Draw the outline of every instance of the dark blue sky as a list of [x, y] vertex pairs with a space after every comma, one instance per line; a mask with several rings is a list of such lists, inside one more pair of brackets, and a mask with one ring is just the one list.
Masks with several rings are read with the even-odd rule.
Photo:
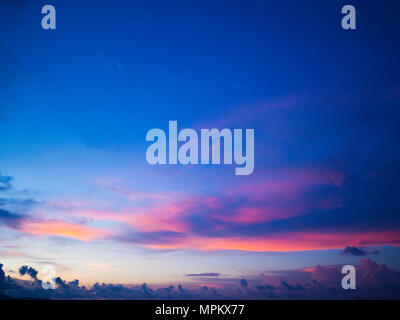
[[[357, 31], [345, 31], [340, 28], [342, 1], [297, 1], [284, 4], [278, 1], [233, 1], [228, 4], [222, 1], [162, 1], [150, 4], [142, 4], [131, 1], [68, 1], [53, 2], [57, 10], [57, 31], [44, 32], [41, 28], [41, 2], [12, 1], [2, 12], [2, 105], [14, 103], [13, 108], [3, 108], [3, 117], [13, 117], [13, 112], [25, 118], [25, 129], [31, 130], [37, 144], [44, 146], [57, 144], [61, 138], [67, 143], [80, 139], [95, 146], [118, 146], [132, 143], [142, 142], [142, 135], [135, 134], [155, 125], [162, 126], [168, 119], [177, 119], [191, 126], [195, 121], [223, 117], [235, 106], [246, 105], [285, 98], [289, 95], [306, 95], [311, 100], [325, 99], [335, 107], [340, 99], [363, 96], [367, 100], [396, 86], [398, 71], [397, 61], [399, 46], [396, 40], [400, 28], [395, 21], [396, 5], [389, 2], [371, 4], [353, 2], [357, 9]], [[338, 113], [326, 129], [334, 132], [348, 125], [348, 121], [361, 120], [362, 113], [371, 114], [371, 106], [357, 104], [350, 111]], [[302, 112], [308, 127], [326, 115], [326, 111]], [[321, 128], [310, 128], [304, 134], [314, 135]], [[31, 123], [47, 124], [38, 131]], [[10, 147], [19, 141], [9, 140]], [[27, 107], [27, 100], [36, 107]], [[19, 91], [24, 85], [24, 95]]]

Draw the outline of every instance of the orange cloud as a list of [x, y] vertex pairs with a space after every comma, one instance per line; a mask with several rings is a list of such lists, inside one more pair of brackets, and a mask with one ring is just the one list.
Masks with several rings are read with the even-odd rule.
[[222, 238], [190, 237], [174, 242], [154, 244], [147, 245], [147, 247], [157, 249], [194, 249], [206, 251], [225, 250], [232, 250], [261, 252], [265, 251], [278, 252], [303, 251], [312, 250], [338, 249], [347, 246], [365, 246], [380, 245], [384, 244], [389, 245], [400, 246], [400, 230], [391, 230], [393, 231], [376, 232], [370, 233], [366, 232], [362, 233], [289, 233], [268, 237], [236, 237]]
[[100, 237], [105, 236], [105, 232], [97, 229], [75, 223], [67, 222], [59, 220], [47, 220], [45, 221], [24, 221], [19, 230], [23, 232], [35, 235], [39, 235], [62, 236], [77, 239], [85, 241], [89, 241]]

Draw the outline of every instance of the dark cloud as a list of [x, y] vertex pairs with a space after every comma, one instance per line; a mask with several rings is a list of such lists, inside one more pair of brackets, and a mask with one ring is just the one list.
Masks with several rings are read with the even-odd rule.
[[248, 287], [248, 283], [245, 279], [241, 279], [240, 282], [240, 286], [245, 289], [249, 288]]
[[256, 285], [256, 288], [259, 290], [272, 290], [276, 287], [269, 285]]
[[65, 283], [67, 282], [63, 280], [59, 277], [58, 277], [54, 279], [55, 282], [58, 287], [64, 289], [68, 287], [69, 286]]
[[21, 215], [15, 214], [7, 210], [0, 209], [0, 225], [5, 225], [12, 228], [17, 228], [20, 222], [23, 218]]
[[[0, 225], [4, 225], [13, 229], [18, 229], [21, 223], [24, 219], [28, 219], [30, 209], [39, 203], [35, 199], [29, 198], [24, 197], [26, 193], [25, 191], [20, 192], [14, 190], [14, 197], [0, 197]], [[0, 174], [0, 191], [6, 191], [12, 188], [11, 184], [10, 182], [14, 179], [11, 177], [2, 175]], [[24, 195], [21, 197], [16, 197], [15, 194]]]
[[0, 290], [5, 288], [3, 288], [5, 281], [5, 273], [2, 268], [3, 268], [3, 264], [0, 264]]
[[5, 207], [16, 207], [21, 209], [22, 210], [32, 207], [32, 206], [37, 204], [39, 203], [35, 200], [30, 198], [21, 199], [17, 198], [0, 198], [0, 206]]
[[[2, 291], [12, 288], [15, 286], [15, 282], [12, 280], [10, 276], [6, 276], [4, 271], [3, 268], [3, 264], [0, 263], [0, 294], [2, 294]], [[8, 296], [0, 296], [0, 298], [5, 298]]]
[[282, 286], [290, 290], [305, 290], [305, 288], [299, 284], [297, 284], [294, 286], [293, 286], [288, 283], [284, 281], [280, 284], [282, 284]]
[[11, 189], [11, 182], [13, 178], [9, 176], [5, 176], [0, 173], [0, 191], [5, 191]]
[[357, 256], [374, 255], [378, 255], [381, 253], [376, 249], [365, 248], [353, 247], [347, 246], [342, 252], [341, 254], [349, 256]]
[[19, 270], [19, 272], [23, 277], [26, 274], [28, 274], [32, 279], [37, 280], [37, 277], [38, 271], [31, 267], [24, 265], [26, 266], [21, 266]]

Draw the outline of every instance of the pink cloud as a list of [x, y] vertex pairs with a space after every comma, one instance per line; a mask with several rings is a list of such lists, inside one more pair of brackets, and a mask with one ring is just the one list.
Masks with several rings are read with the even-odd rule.
[[[236, 187], [228, 191], [226, 197], [220, 201], [220, 211], [211, 216], [222, 221], [246, 224], [261, 222], [266, 222], [278, 219], [293, 217], [301, 214], [312, 208], [318, 208], [327, 210], [337, 208], [341, 203], [341, 199], [337, 196], [331, 196], [327, 198], [318, 198], [315, 200], [305, 200], [304, 196], [306, 192], [315, 187], [328, 186], [334, 186], [339, 187], [343, 184], [345, 177], [342, 173], [338, 172], [318, 169], [311, 170], [303, 169], [291, 169], [266, 172], [263, 175], [264, 179], [253, 181], [250, 183]], [[236, 199], [244, 199], [243, 206], [232, 210], [228, 213], [224, 211], [226, 202], [232, 202]]]
[[[121, 224], [130, 228], [135, 232], [180, 232], [184, 237], [176, 237], [165, 243], [159, 243], [155, 240], [146, 246], [161, 249], [236, 250], [259, 251], [279, 251], [308, 250], [328, 248], [340, 248], [346, 245], [357, 245], [354, 234], [350, 239], [347, 235], [325, 234], [309, 234], [297, 233], [260, 237], [239, 237], [232, 234], [226, 237], [206, 236], [199, 236], [197, 222], [191, 217], [200, 215], [214, 233], [224, 233], [225, 229], [233, 225], [249, 225], [297, 216], [307, 212], [312, 208], [330, 209], [334, 207], [335, 199], [304, 200], [304, 194], [311, 188], [325, 186], [340, 187], [346, 178], [340, 172], [318, 169], [284, 169], [266, 172], [249, 183], [234, 186], [217, 195], [186, 194], [182, 192], [149, 193], [121, 188], [117, 185], [109, 185], [99, 184], [103, 189], [121, 196], [130, 202], [130, 206], [118, 210], [97, 208], [94, 202], [76, 200], [51, 202], [58, 212], [58, 220], [24, 221], [20, 227], [20, 231], [38, 235], [59, 235], [89, 241], [105, 236], [105, 232], [94, 228], [88, 227], [85, 222], [92, 221], [108, 221]], [[64, 218], [72, 216], [77, 220], [81, 219], [82, 223], [65, 222]], [[365, 241], [372, 238], [362, 236], [360, 241]], [[118, 235], [118, 229], [113, 233]]]
[[245, 237], [209, 237], [189, 236], [183, 239], [178, 238], [167, 243], [147, 244], [146, 247], [157, 249], [193, 249], [205, 251], [226, 250], [231, 250], [261, 252], [265, 251], [276, 252], [285, 252], [332, 249], [337, 249], [345, 247], [346, 245], [357, 246], [361, 246], [367, 239], [370, 245], [378, 245], [384, 243], [396, 246], [400, 246], [400, 234], [399, 230], [389, 230], [391, 231], [373, 232], [354, 232], [344, 233], [336, 232], [316, 233], [296, 232], [254, 237], [249, 236]]
[[89, 241], [103, 237], [107, 235], [107, 233], [101, 230], [76, 223], [68, 222], [57, 220], [33, 221], [35, 220], [25, 220], [19, 227], [19, 231], [30, 234], [37, 235], [60, 236], [77, 239], [85, 241]]

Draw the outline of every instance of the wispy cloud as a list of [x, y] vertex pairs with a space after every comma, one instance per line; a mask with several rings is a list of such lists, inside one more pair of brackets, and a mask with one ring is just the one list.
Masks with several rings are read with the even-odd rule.
[[107, 235], [107, 232], [94, 228], [77, 223], [75, 223], [57, 220], [47, 220], [43, 221], [25, 220], [19, 225], [18, 230], [25, 233], [35, 235], [60, 236], [77, 239], [79, 240], [88, 241], [103, 237]]
[[186, 276], [191, 277], [218, 277], [222, 275], [219, 273], [200, 273], [198, 274], [186, 274]]

